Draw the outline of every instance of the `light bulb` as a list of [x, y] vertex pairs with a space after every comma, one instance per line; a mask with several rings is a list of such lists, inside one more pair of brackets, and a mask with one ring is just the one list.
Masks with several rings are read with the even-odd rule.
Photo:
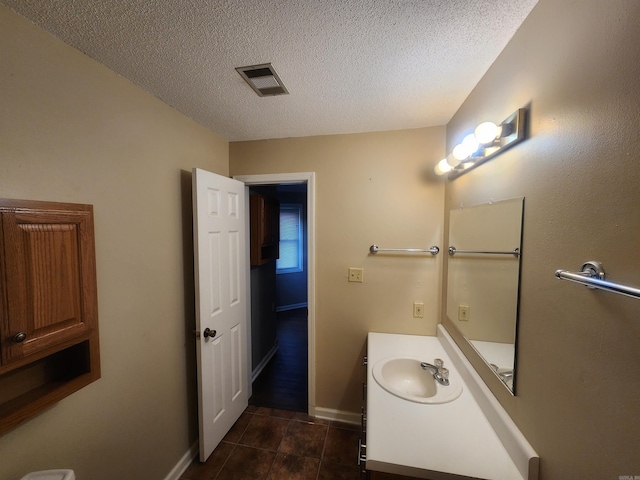
[[474, 132], [474, 136], [478, 143], [483, 144], [489, 144], [493, 142], [500, 133], [500, 127], [492, 122], [483, 122], [477, 126]]
[[478, 150], [479, 146], [479, 144], [474, 135], [475, 134], [469, 134], [463, 139], [462, 144], [466, 148], [469, 153], [468, 156], [469, 156], [473, 154]]
[[453, 154], [453, 152], [446, 157], [446, 162], [451, 168], [455, 168], [456, 167], [460, 164], [460, 160], [455, 158]]
[[447, 163], [447, 159], [445, 158], [438, 162], [439, 163], [435, 166], [434, 170], [437, 175], [443, 175], [448, 172], [452, 170], [452, 167]]
[[471, 153], [468, 148], [468, 147], [462, 144], [458, 144], [453, 148], [452, 155], [457, 161], [458, 159], [458, 164], [460, 163], [459, 161], [466, 159]]

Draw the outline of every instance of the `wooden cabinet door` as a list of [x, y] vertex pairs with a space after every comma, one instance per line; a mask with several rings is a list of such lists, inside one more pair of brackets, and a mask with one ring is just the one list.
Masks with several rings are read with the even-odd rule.
[[2, 255], [5, 269], [3, 283], [5, 305], [2, 314], [2, 364], [7, 363], [90, 332], [97, 315], [92, 207], [84, 205], [53, 204], [53, 209], [33, 208], [2, 208]]
[[251, 194], [250, 199], [251, 244], [250, 247], [251, 257], [250, 261], [252, 266], [262, 265], [277, 258], [279, 250], [279, 204], [277, 200], [260, 194]]
[[280, 220], [279, 215], [279, 202], [275, 199], [269, 198], [265, 200], [265, 217], [264, 221], [265, 225], [265, 243], [276, 247], [272, 258], [278, 258], [277, 254], [279, 241], [279, 224]]

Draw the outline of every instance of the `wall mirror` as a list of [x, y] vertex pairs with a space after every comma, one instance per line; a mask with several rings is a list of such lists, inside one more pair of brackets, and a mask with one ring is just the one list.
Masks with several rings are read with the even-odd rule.
[[511, 393], [515, 393], [515, 369], [519, 282], [521, 258], [522, 224], [524, 208], [524, 198], [517, 198], [492, 203], [450, 210], [449, 234], [447, 300], [446, 313], [450, 321], [491, 368]]

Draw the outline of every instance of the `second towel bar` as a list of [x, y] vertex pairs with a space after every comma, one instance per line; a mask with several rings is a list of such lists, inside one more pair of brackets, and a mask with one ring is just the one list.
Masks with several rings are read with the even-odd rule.
[[428, 249], [404, 248], [400, 249], [388, 248], [381, 248], [374, 244], [370, 246], [369, 252], [372, 254], [375, 254], [379, 252], [393, 252], [416, 253], [430, 253], [435, 256], [439, 253], [439, 247], [433, 246]]
[[450, 246], [448, 250], [450, 256], [460, 253], [467, 254], [489, 254], [508, 255], [512, 255], [518, 257], [520, 254], [519, 248], [515, 248], [514, 250], [510, 251], [487, 251], [465, 250], [457, 250], [454, 246]]

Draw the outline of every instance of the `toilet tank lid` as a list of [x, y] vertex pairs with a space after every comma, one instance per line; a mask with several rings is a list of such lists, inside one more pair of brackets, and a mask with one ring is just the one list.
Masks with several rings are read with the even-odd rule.
[[73, 470], [65, 469], [54, 469], [56, 470], [51, 470], [32, 472], [25, 475], [21, 480], [75, 480], [75, 475]]

